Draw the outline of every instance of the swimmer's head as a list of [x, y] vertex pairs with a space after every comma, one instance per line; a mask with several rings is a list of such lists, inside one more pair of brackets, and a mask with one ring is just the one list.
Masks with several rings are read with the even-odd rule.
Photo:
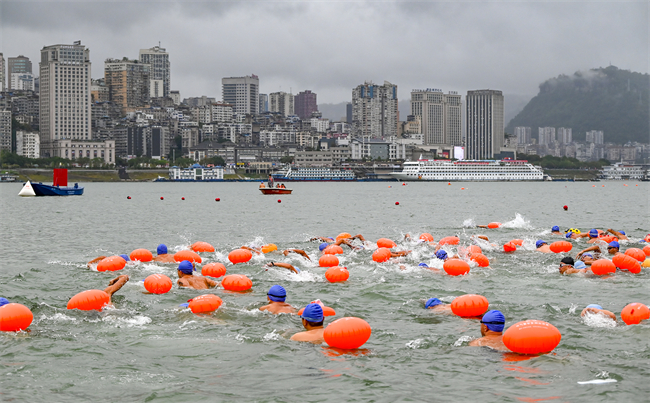
[[566, 233], [565, 237], [567, 238], [571, 238], [573, 233], [574, 232], [570, 231]]
[[613, 241], [608, 244], [608, 249], [613, 248], [620, 249], [620, 245], [619, 242], [615, 241]]
[[582, 261], [578, 261], [573, 265], [575, 269], [586, 269], [586, 264]]
[[187, 260], [181, 261], [178, 267], [178, 271], [180, 271], [186, 274], [192, 274], [194, 268], [191, 262]]
[[272, 301], [277, 302], [284, 302], [286, 298], [286, 291], [282, 286], [278, 285], [273, 285], [269, 290], [267, 294], [268, 298]]
[[11, 302], [7, 299], [3, 297], [0, 297], [0, 307], [10, 303]]
[[164, 244], [159, 244], [157, 248], [157, 253], [158, 255], [167, 254], [168, 252], [167, 246]]
[[481, 323], [486, 325], [489, 330], [496, 332], [502, 332], [504, 328], [505, 322], [505, 316], [498, 310], [491, 310], [484, 314], [481, 320]]
[[590, 253], [584, 253], [581, 258], [581, 259], [585, 257], [588, 257], [593, 259], [593, 255]]
[[420, 262], [418, 266], [428, 268], [429, 266], [425, 263], [422, 262], [421, 264]]
[[553, 226], [552, 229], [553, 232], [559, 232], [560, 230], [559, 226]]
[[586, 306], [586, 308], [590, 308], [601, 309], [602, 311], [603, 307], [597, 304], [590, 304]]
[[439, 250], [435, 255], [438, 259], [443, 260], [447, 259], [448, 256], [446, 251], [442, 250]]
[[548, 243], [542, 240], [538, 240], [537, 242], [536, 240], [536, 248], [540, 248], [543, 245]]
[[126, 261], [129, 262], [127, 261], [131, 261], [130, 260], [129, 256], [125, 254], [118, 255], [121, 257]]
[[442, 304], [442, 302], [440, 299], [436, 298], [431, 298], [427, 300], [425, 304], [425, 309], [433, 308], [434, 307], [438, 305]]
[[322, 251], [329, 245], [327, 242], [324, 242], [319, 245], [319, 250]]
[[564, 257], [561, 261], [561, 263], [566, 264], [564, 265], [569, 265], [573, 266], [575, 263], [574, 259], [572, 257], [568, 256], [566, 257]]
[[330, 237], [327, 238], [333, 241], [336, 240], [334, 238]]
[[322, 323], [324, 319], [323, 310], [320, 305], [315, 303], [311, 303], [306, 306], [303, 311], [301, 318], [312, 324], [317, 324]]
[[592, 238], [596, 238], [600, 235], [599, 234], [597, 229], [591, 229], [589, 232], [589, 237]]

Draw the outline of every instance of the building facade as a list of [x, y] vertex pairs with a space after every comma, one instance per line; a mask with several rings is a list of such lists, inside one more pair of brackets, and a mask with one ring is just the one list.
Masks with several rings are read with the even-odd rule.
[[317, 100], [317, 95], [310, 90], [306, 90], [301, 92], [296, 95], [294, 100], [295, 110], [295, 114], [303, 120], [311, 118], [313, 112], [318, 111]]
[[240, 77], [227, 77], [222, 79], [222, 96], [224, 103], [234, 105], [234, 112], [238, 114], [259, 114], [259, 78], [255, 75]]
[[10, 91], [35, 91], [35, 79], [32, 73], [12, 73], [9, 77], [9, 81]]
[[504, 99], [502, 91], [494, 90], [476, 90], [467, 92], [466, 101], [466, 153], [467, 151], [466, 159], [475, 160], [493, 159], [500, 153], [504, 143]]
[[275, 112], [279, 113], [283, 116], [289, 116], [294, 115], [294, 97], [292, 94], [284, 92], [269, 93], [269, 112]]
[[29, 158], [35, 159], [40, 157], [40, 140], [39, 133], [35, 132], [16, 131], [16, 154], [22, 156]]
[[106, 59], [104, 66], [104, 81], [105, 85], [108, 90], [108, 100], [120, 106], [123, 114], [129, 111], [146, 106], [149, 102], [150, 69], [150, 65], [141, 63], [137, 60], [129, 60], [125, 58], [121, 60], [115, 59]]
[[385, 80], [382, 86], [376, 85], [371, 82], [366, 82], [362, 85], [357, 86], [352, 92], [352, 135], [361, 137], [382, 138], [397, 135], [398, 121], [398, 107], [397, 86]]
[[32, 92], [33, 90], [33, 79], [32, 62], [26, 57], [22, 55], [16, 57], [9, 57], [7, 61], [7, 67], [8, 89], [9, 91], [16, 90], [22, 90], [22, 88], [18, 88], [14, 86], [13, 79], [13, 74], [22, 75], [27, 73], [31, 75], [32, 79]]
[[53, 148], [53, 155], [59, 156], [63, 158], [74, 160], [80, 158], [96, 159], [98, 158], [103, 160], [107, 164], [115, 164], [115, 140], [95, 141], [79, 141], [67, 139], [55, 142]]
[[269, 111], [269, 98], [267, 94], [259, 94], [259, 113], [261, 114]]
[[421, 121], [422, 134], [424, 134], [425, 144], [437, 144], [462, 145], [462, 103], [461, 96], [455, 92], [451, 92], [444, 94], [440, 89], [427, 89], [425, 90], [413, 90], [411, 93], [411, 114], [415, 116], [419, 116]]
[[557, 139], [559, 143], [564, 144], [568, 144], [572, 143], [572, 130], [571, 128], [560, 127], [557, 131]]
[[0, 150], [12, 151], [12, 114], [11, 110], [0, 110]]
[[553, 127], [538, 127], [538, 145], [548, 145], [552, 144], [556, 142], [556, 129]]
[[593, 130], [591, 131], [586, 132], [586, 142], [597, 144], [604, 144], [604, 135], [603, 131]]
[[166, 49], [159, 46], [155, 46], [149, 49], [141, 49], [139, 53], [139, 59], [140, 63], [150, 65], [150, 81], [149, 86], [151, 98], [170, 97], [170, 68], [169, 55], [166, 51]]
[[4, 54], [0, 52], [0, 92], [2, 92], [6, 91], [6, 81], [5, 64], [5, 60], [3, 55]]
[[532, 134], [531, 136], [532, 131], [531, 127], [525, 127], [519, 126], [514, 128], [514, 135], [516, 136], [517, 140], [517, 144], [531, 144], [532, 142]]

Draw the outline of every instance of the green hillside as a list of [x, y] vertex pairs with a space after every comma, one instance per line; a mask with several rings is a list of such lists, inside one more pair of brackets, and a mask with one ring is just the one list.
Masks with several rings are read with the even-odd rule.
[[571, 76], [564, 75], [548, 80], [540, 85], [540, 91], [506, 127], [506, 133], [514, 133], [515, 126], [528, 126], [532, 128], [533, 137], [537, 137], [538, 127], [571, 127], [574, 141], [584, 141], [586, 132], [592, 130], [603, 130], [605, 142], [622, 144], [629, 141], [650, 142], [650, 129], [649, 98], [650, 78], [648, 74], [636, 73], [611, 67], [594, 69], [584, 72], [577, 72]]

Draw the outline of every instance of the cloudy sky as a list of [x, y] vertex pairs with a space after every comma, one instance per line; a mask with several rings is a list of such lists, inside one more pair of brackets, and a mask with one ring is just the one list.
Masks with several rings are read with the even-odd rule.
[[172, 1], [139, 0], [131, 1], [92, 0], [62, 1], [0, 0], [0, 38], [5, 59], [22, 54], [33, 60], [36, 75], [41, 47], [53, 44], [70, 44], [77, 39], [90, 48], [93, 78], [103, 76], [103, 61], [107, 58], [137, 58], [139, 50], [160, 44], [170, 53], [172, 89], [180, 90], [182, 98], [205, 95], [221, 99], [221, 77], [258, 74], [262, 93], [281, 91], [297, 93], [308, 88], [317, 93], [319, 104], [350, 101], [352, 88], [366, 81], [381, 83], [385, 80], [398, 85], [399, 100], [409, 99], [411, 88], [438, 88], [463, 94], [470, 89], [498, 89], [507, 94], [535, 95], [541, 82], [556, 75], [611, 65], [647, 74], [649, 61], [649, 18], [647, 1], [351, 1]]

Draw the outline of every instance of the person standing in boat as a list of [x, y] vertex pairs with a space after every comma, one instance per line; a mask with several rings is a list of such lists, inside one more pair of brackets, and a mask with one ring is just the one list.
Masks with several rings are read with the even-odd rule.
[[271, 174], [269, 174], [268, 177], [268, 181], [267, 185], [269, 188], [273, 188], [274, 182], [274, 180]]

